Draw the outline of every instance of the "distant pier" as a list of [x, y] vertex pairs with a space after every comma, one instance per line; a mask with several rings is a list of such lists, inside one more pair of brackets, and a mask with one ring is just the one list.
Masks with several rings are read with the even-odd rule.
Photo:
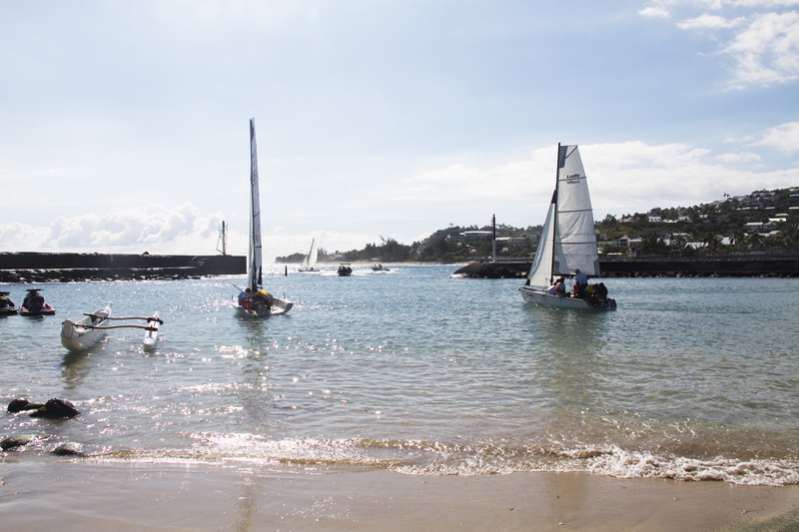
[[[762, 256], [748, 255], [735, 256], [703, 257], [600, 257], [601, 277], [785, 277], [799, 277], [799, 256], [766, 255]], [[455, 274], [473, 278], [524, 278], [531, 267], [531, 261], [523, 259], [507, 259], [494, 262], [488, 261], [472, 262], [457, 270]]]
[[243, 274], [246, 270], [246, 258], [242, 256], [220, 255], [177, 255], [70, 253], [43, 253], [23, 252], [21, 253], [0, 253], [0, 282], [36, 282], [59, 281], [63, 282], [93, 280], [182, 279], [216, 275]]

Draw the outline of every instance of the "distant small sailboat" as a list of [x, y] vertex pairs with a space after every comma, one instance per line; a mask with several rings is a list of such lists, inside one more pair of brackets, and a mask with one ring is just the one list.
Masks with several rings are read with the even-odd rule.
[[600, 271], [592, 207], [586, 178], [577, 145], [563, 146], [559, 144], [555, 188], [534, 259], [525, 284], [520, 290], [525, 300], [546, 306], [590, 310], [616, 310], [616, 300], [608, 298], [603, 284], [580, 297], [571, 297], [554, 284], [554, 276], [571, 277], [580, 272], [587, 277], [600, 275]]
[[300, 272], [318, 272], [318, 269], [315, 268], [318, 260], [318, 249], [316, 243], [316, 239], [312, 237], [312, 241], [310, 246], [309, 253], [305, 257], [303, 261], [302, 266], [297, 270]]
[[262, 288], [262, 248], [259, 185], [257, 154], [254, 119], [250, 119], [250, 149], [251, 153], [250, 192], [250, 223], [248, 261], [248, 281], [247, 285], [248, 293], [242, 294], [236, 307], [238, 314], [243, 317], [254, 318], [267, 318], [273, 315], [286, 314], [293, 306], [292, 302], [272, 296]]
[[69, 320], [62, 321], [61, 340], [62, 345], [69, 351], [74, 353], [86, 351], [95, 345], [106, 336], [105, 329], [99, 328], [105, 326], [111, 314], [111, 308], [109, 304], [107, 306], [94, 312], [93, 314], [86, 314], [83, 318], [76, 322]]

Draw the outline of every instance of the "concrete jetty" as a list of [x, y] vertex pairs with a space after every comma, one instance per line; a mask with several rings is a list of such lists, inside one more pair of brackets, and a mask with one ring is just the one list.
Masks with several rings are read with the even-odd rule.
[[45, 253], [22, 252], [18, 253], [0, 253], [0, 282], [28, 282], [105, 280], [154, 279], [181, 279], [204, 276], [235, 274], [243, 274], [246, 270], [246, 257], [227, 255], [177, 255], [70, 253]]

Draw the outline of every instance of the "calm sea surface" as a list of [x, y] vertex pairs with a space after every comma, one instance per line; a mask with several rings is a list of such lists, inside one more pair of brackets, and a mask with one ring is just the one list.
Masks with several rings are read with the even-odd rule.
[[[297, 468], [342, 467], [382, 468], [405, 474], [482, 474], [546, 470], [586, 471], [610, 475], [722, 480], [748, 484], [797, 484], [799, 473], [799, 281], [776, 279], [613, 279], [605, 282], [620, 305], [616, 313], [592, 314], [540, 308], [523, 303], [516, 280], [471, 280], [450, 278], [453, 266], [397, 266], [385, 274], [357, 267], [352, 278], [338, 278], [334, 272], [266, 276], [268, 288], [297, 302], [289, 316], [245, 322], [233, 314], [238, 277], [168, 282], [102, 282], [40, 285], [59, 314], [45, 319], [0, 318], [0, 397], [4, 404], [18, 396], [40, 401], [55, 397], [72, 400], [83, 414], [67, 422], [35, 420], [23, 415], [0, 414], [0, 436], [31, 432], [47, 437], [23, 452], [0, 453], [0, 461], [57, 460], [46, 452], [63, 441], [80, 442], [96, 461], [202, 462], [227, 467]], [[143, 315], [158, 310], [165, 322], [157, 352], [144, 353], [141, 331], [114, 331], [96, 348], [85, 355], [68, 355], [59, 343], [60, 321], [99, 308], [110, 302], [116, 315]], [[14, 301], [21, 302], [24, 286], [9, 285]]]

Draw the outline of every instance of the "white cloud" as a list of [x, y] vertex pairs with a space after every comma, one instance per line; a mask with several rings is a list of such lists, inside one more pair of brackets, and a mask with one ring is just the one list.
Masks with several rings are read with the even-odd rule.
[[795, 153], [799, 152], [799, 121], [795, 121], [782, 124], [767, 130], [759, 140], [753, 143], [753, 145], [771, 147], [787, 153]]
[[89, 214], [58, 218], [46, 227], [15, 223], [0, 225], [0, 248], [9, 250], [54, 251], [140, 252], [147, 251], [161, 253], [211, 253], [215, 250], [219, 217], [200, 216], [194, 206], [187, 204], [176, 208], [154, 206], [138, 209], [129, 209], [99, 214]]
[[655, 18], [666, 18], [670, 17], [670, 11], [666, 8], [662, 6], [652, 5], [645, 7], [638, 11], [641, 16]]
[[767, 85], [795, 80], [799, 77], [799, 13], [789, 12], [785, 13], [769, 13], [756, 15], [746, 27], [736, 35], [723, 51], [733, 57], [736, 64], [734, 78], [730, 85], [740, 88], [751, 85]]
[[761, 161], [761, 157], [757, 154], [750, 152], [735, 152], [733, 153], [723, 153], [715, 156], [716, 160], [723, 163], [738, 164], [743, 164]]
[[739, 17], [732, 19], [728, 19], [717, 15], [703, 14], [694, 18], [684, 20], [677, 23], [678, 28], [685, 30], [731, 28], [742, 25], [747, 20], [743, 17]]
[[648, 3], [639, 13], [651, 17], [653, 13], [662, 12], [669, 14], [678, 7], [684, 13], [706, 9], [731, 11], [738, 15], [745, 9], [742, 16], [728, 17], [723, 14], [700, 13], [696, 16], [676, 22], [677, 27], [684, 30], [707, 30], [722, 40], [723, 44], [718, 51], [733, 60], [732, 76], [728, 84], [730, 88], [741, 89], [753, 86], [767, 86], [789, 82], [799, 79], [799, 12], [781, 10], [764, 12], [763, 10], [785, 9], [799, 4], [799, 0], [724, 0], [691, 2], [684, 0], [655, 0]]
[[[584, 145], [580, 147], [590, 186], [595, 211], [620, 213], [647, 210], [654, 206], [685, 205], [717, 200], [725, 193], [736, 194], [750, 192], [755, 189], [794, 186], [799, 175], [799, 167], [773, 170], [748, 169], [748, 163], [760, 160], [755, 153], [715, 153], [710, 150], [682, 143], [654, 144], [637, 141]], [[543, 210], [554, 185], [554, 169], [555, 146], [533, 149], [526, 157], [482, 167], [455, 163], [437, 170], [422, 172], [409, 181], [418, 195], [416, 201], [448, 201], [454, 195], [465, 201], [475, 198], [524, 201]], [[528, 223], [539, 223], [538, 219], [531, 219]]]
[[733, 6], [753, 8], [764, 7], [772, 8], [777, 7], [790, 7], [799, 5], [799, 0], [725, 0], [723, 3], [727, 5]]

